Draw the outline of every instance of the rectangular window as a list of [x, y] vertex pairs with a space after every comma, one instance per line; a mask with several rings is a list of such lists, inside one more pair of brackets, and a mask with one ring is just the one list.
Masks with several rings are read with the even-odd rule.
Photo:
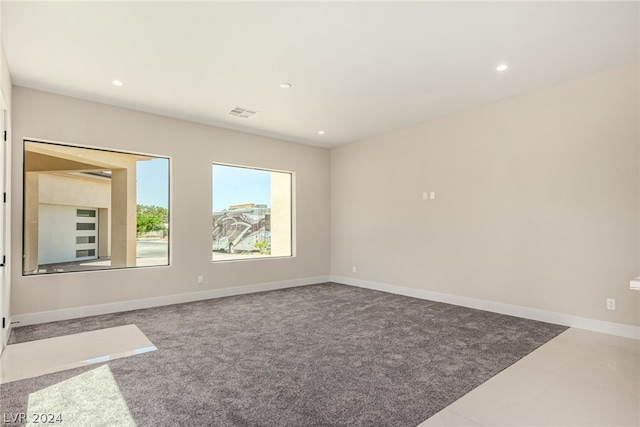
[[292, 173], [236, 166], [213, 164], [213, 169], [212, 260], [217, 261], [292, 256]]
[[77, 209], [76, 212], [77, 213], [76, 216], [79, 217], [96, 217], [96, 212], [95, 210], [85, 209]]
[[76, 244], [84, 244], [95, 243], [95, 236], [77, 236], [76, 239]]
[[170, 159], [165, 157], [64, 144], [24, 140], [23, 237], [23, 275], [31, 275], [102, 269], [165, 266], [169, 264], [169, 181]]
[[95, 257], [95, 249], [85, 249], [81, 250], [76, 250], [76, 258], [87, 257]]

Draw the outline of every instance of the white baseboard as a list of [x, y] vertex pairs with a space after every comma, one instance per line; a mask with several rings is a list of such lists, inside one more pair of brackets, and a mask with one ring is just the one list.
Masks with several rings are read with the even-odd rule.
[[640, 340], [640, 327], [629, 325], [592, 319], [533, 308], [453, 295], [362, 280], [340, 276], [317, 276], [306, 278], [264, 283], [181, 294], [126, 301], [104, 304], [17, 315], [12, 316], [9, 327], [29, 325], [133, 310], [216, 298], [274, 290], [320, 283], [331, 281], [337, 283], [451, 304], [530, 319]]
[[423, 299], [451, 304], [498, 313], [556, 324], [640, 340], [640, 327], [617, 323], [598, 320], [549, 311], [521, 306], [507, 304], [484, 300], [422, 290], [374, 282], [339, 276], [331, 276], [331, 281], [337, 283]]
[[321, 283], [329, 281], [329, 276], [317, 276], [306, 278], [256, 284], [218, 289], [214, 289], [198, 292], [140, 299], [103, 304], [24, 314], [17, 314], [12, 317], [13, 326], [17, 327], [56, 321], [72, 319], [134, 310], [203, 300], [237, 295], [253, 293]]
[[7, 319], [7, 330], [2, 332], [4, 333], [0, 333], [0, 338], [3, 342], [0, 342], [0, 356], [1, 356], [8, 342], [8, 340], [10, 336], [12, 328], [12, 323], [11, 325], [12, 318], [10, 315]]

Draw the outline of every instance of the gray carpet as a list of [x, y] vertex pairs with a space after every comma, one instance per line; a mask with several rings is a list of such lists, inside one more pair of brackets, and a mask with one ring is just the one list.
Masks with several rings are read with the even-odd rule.
[[[374, 426], [413, 427], [563, 331], [565, 327], [445, 304], [335, 284], [316, 285], [93, 317], [14, 329], [10, 342], [15, 343], [134, 323], [158, 347], [158, 351], [116, 360], [107, 363], [137, 426]], [[98, 368], [94, 365], [3, 385], [0, 391], [1, 412], [25, 413], [29, 394]], [[101, 425], [97, 405], [95, 425]]]

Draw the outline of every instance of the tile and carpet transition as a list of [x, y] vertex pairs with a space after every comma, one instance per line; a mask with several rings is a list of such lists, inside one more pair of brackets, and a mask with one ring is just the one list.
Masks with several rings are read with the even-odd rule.
[[[157, 346], [157, 351], [1, 385], [0, 401], [3, 413], [17, 414], [37, 410], [63, 414], [65, 426], [131, 425], [284, 426], [373, 426], [414, 427], [568, 328], [561, 326], [446, 304], [331, 283], [314, 285], [16, 328], [11, 335], [10, 344], [124, 325], [134, 324]], [[65, 409], [70, 405], [78, 406], [81, 399], [84, 410]]]

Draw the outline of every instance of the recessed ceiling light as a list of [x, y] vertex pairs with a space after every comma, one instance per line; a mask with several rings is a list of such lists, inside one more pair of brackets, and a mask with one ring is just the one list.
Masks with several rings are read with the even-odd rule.
[[112, 83], [115, 86], [119, 86], [117, 87], [123, 86], [123, 82], [120, 80], [113, 80]]
[[284, 82], [280, 84], [280, 88], [287, 89], [291, 88], [292, 86], [292, 84], [287, 82]]
[[508, 69], [508, 65], [504, 64], [501, 64], [497, 66], [496, 70], [499, 71], [504, 71]]
[[324, 135], [325, 133], [325, 131], [321, 130], [319, 131], [318, 132], [319, 135]]

